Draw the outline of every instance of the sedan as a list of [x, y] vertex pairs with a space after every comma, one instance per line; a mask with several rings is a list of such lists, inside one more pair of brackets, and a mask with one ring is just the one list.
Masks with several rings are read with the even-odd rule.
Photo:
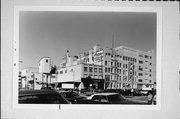
[[109, 104], [106, 102], [100, 102], [86, 99], [86, 97], [79, 94], [75, 92], [71, 91], [59, 91], [60, 94], [73, 104]]
[[144, 103], [131, 100], [126, 99], [124, 96], [118, 93], [97, 93], [99, 94], [94, 94], [89, 97], [86, 98], [93, 101], [101, 102], [105, 102], [109, 104], [144, 104]]
[[86, 99], [85, 97], [81, 96], [76, 92], [72, 91], [59, 91], [60, 94], [73, 104], [79, 103], [81, 100]]
[[19, 93], [19, 104], [69, 104], [71, 103], [67, 100], [57, 92], [52, 90], [20, 90]]

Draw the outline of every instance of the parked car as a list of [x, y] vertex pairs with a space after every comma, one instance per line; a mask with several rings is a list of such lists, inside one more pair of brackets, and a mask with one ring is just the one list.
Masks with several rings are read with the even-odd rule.
[[19, 93], [19, 104], [69, 104], [71, 103], [67, 100], [57, 92], [53, 90], [20, 90]]
[[126, 99], [122, 94], [116, 93], [97, 93], [99, 94], [94, 94], [86, 98], [93, 101], [101, 102], [105, 102], [109, 104], [143, 104], [145, 103], [138, 102], [131, 100]]
[[147, 90], [141, 90], [140, 93], [142, 95], [146, 95], [147, 96], [149, 91]]
[[84, 96], [83, 96], [77, 93], [78, 92], [70, 91], [59, 91], [60, 94], [73, 104], [109, 104], [105, 102], [99, 102], [91, 100], [85, 99], [88, 97]]
[[78, 103], [81, 99], [82, 100], [87, 98], [83, 96], [80, 96], [77, 92], [73, 91], [59, 91], [60, 94], [73, 104], [74, 104]]

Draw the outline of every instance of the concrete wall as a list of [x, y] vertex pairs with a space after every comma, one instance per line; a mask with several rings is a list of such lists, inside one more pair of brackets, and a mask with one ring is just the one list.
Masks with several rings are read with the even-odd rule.
[[[79, 65], [70, 66], [68, 67], [59, 69], [58, 71], [57, 78], [57, 82], [75, 82], [73, 81], [78, 82], [82, 81], [81, 80], [82, 72], [82, 65], [81, 64]], [[61, 70], [63, 72], [64, 73], [60, 74]]]
[[51, 62], [50, 58], [46, 57], [42, 58], [39, 62], [39, 67], [38, 65], [39, 69], [39, 73], [50, 73], [51, 67]]

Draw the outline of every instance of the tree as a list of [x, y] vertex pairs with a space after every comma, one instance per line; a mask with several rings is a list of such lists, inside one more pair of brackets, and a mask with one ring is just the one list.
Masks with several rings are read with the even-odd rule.
[[56, 65], [52, 65], [54, 66], [51, 66], [50, 75], [55, 74], [56, 74], [57, 70], [57, 66]]

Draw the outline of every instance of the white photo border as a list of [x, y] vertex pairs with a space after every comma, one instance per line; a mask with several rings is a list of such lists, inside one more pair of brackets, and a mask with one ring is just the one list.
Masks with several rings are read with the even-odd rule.
[[[162, 77], [162, 69], [163, 71], [162, 64], [162, 8], [160, 7], [134, 7], [106, 6], [56, 6], [14, 6], [14, 30], [13, 51], [13, 92], [13, 109], [18, 108], [23, 109], [21, 108], [30, 109], [101, 109], [110, 110], [108, 109], [128, 110], [161, 110], [161, 105]], [[48, 105], [42, 104], [38, 104], [38, 106], [35, 104], [28, 105], [26, 104], [18, 104], [18, 84], [19, 64], [19, 16], [21, 11], [55, 11], [64, 12], [68, 11], [75, 12], [148, 12], [152, 12], [156, 13], [156, 42], [156, 73], [157, 93], [157, 104], [155, 105], [67, 105], [59, 104], [61, 105], [56, 104]]]

